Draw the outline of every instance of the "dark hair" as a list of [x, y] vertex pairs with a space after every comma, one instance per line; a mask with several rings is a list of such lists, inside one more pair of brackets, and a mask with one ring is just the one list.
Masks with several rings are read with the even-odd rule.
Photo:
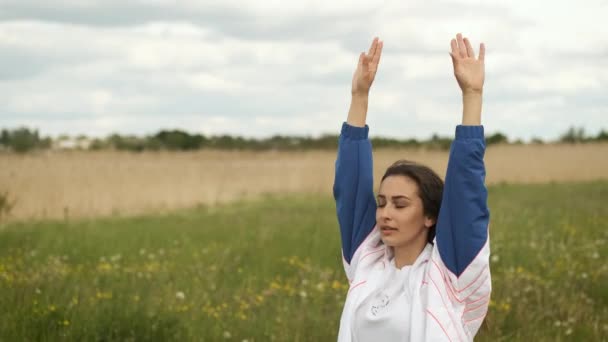
[[436, 233], [436, 224], [441, 204], [443, 188], [444, 184], [441, 178], [430, 168], [412, 161], [404, 160], [399, 160], [388, 167], [381, 181], [390, 176], [397, 175], [405, 176], [415, 181], [418, 187], [418, 195], [422, 199], [424, 215], [433, 218], [436, 222], [429, 228], [427, 241], [432, 243]]

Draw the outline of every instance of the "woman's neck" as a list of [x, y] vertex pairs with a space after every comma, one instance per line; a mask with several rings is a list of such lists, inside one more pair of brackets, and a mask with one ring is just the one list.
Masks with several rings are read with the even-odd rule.
[[400, 269], [404, 266], [413, 265], [426, 246], [427, 242], [427, 238], [426, 234], [421, 234], [421, 238], [417, 238], [409, 243], [404, 245], [396, 246], [393, 247], [395, 266]]

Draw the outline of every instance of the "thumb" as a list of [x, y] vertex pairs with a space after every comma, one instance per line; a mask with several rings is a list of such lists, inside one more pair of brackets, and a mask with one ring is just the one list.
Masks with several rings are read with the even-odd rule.
[[449, 52], [449, 54], [451, 57], [454, 69], [456, 66], [456, 58], [452, 52]]
[[364, 59], [365, 54], [366, 53], [362, 52], [359, 57], [358, 65], [362, 65], [364, 61], [365, 57]]

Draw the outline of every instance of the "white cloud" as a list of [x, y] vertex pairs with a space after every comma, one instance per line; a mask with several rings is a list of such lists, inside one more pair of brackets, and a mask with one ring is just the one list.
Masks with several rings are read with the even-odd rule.
[[487, 46], [484, 122], [489, 132], [501, 130], [510, 137], [556, 137], [571, 124], [586, 127], [590, 133], [608, 127], [606, 90], [608, 86], [608, 34], [602, 23], [608, 12], [605, 2], [589, 0], [581, 7], [562, 1], [513, 1], [507, 5], [498, 1], [347, 1], [209, 1], [177, 4], [173, 1], [57, 1], [52, 4], [36, 0], [4, 0], [0, 20], [0, 126], [32, 125], [44, 134], [85, 133], [98, 136], [112, 132], [141, 134], [176, 127], [212, 134], [226, 133], [260, 137], [276, 134], [318, 134], [337, 131], [348, 111], [350, 83], [359, 52], [366, 50], [373, 36], [378, 35], [386, 42], [379, 73], [372, 89], [368, 119], [374, 135], [401, 137], [427, 137], [434, 133], [450, 136], [461, 115], [460, 96], [448, 54], [449, 41], [458, 31], [470, 35], [476, 49], [482, 40]]

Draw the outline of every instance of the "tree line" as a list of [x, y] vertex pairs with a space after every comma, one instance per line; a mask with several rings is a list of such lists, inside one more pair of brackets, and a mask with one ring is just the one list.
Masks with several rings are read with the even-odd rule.
[[[61, 142], [68, 141], [74, 143], [69, 147], [93, 150], [102, 150], [151, 151], [166, 150], [185, 151], [203, 149], [236, 150], [294, 150], [337, 149], [338, 135], [324, 135], [317, 138], [309, 137], [276, 135], [269, 138], [258, 139], [227, 135], [209, 136], [198, 134], [193, 134], [180, 130], [162, 130], [153, 135], [141, 137], [133, 135], [125, 135], [113, 134], [103, 138], [90, 139], [83, 135], [73, 138], [62, 136], [54, 139], [50, 137], [41, 137], [38, 131], [24, 127], [13, 129], [2, 129], [0, 133], [0, 150], [9, 150], [21, 153], [37, 149], [41, 150], [61, 146]], [[372, 145], [376, 148], [395, 147], [408, 147], [447, 150], [453, 139], [434, 134], [427, 140], [407, 139], [397, 139], [378, 137], [371, 137]], [[596, 136], [590, 136], [586, 134], [583, 128], [570, 127], [556, 142], [567, 143], [582, 143], [608, 141], [608, 132], [602, 129]], [[501, 144], [522, 144], [520, 140], [510, 141], [502, 132], [486, 136], [486, 145]], [[530, 142], [536, 144], [544, 144], [543, 140], [536, 138]]]

